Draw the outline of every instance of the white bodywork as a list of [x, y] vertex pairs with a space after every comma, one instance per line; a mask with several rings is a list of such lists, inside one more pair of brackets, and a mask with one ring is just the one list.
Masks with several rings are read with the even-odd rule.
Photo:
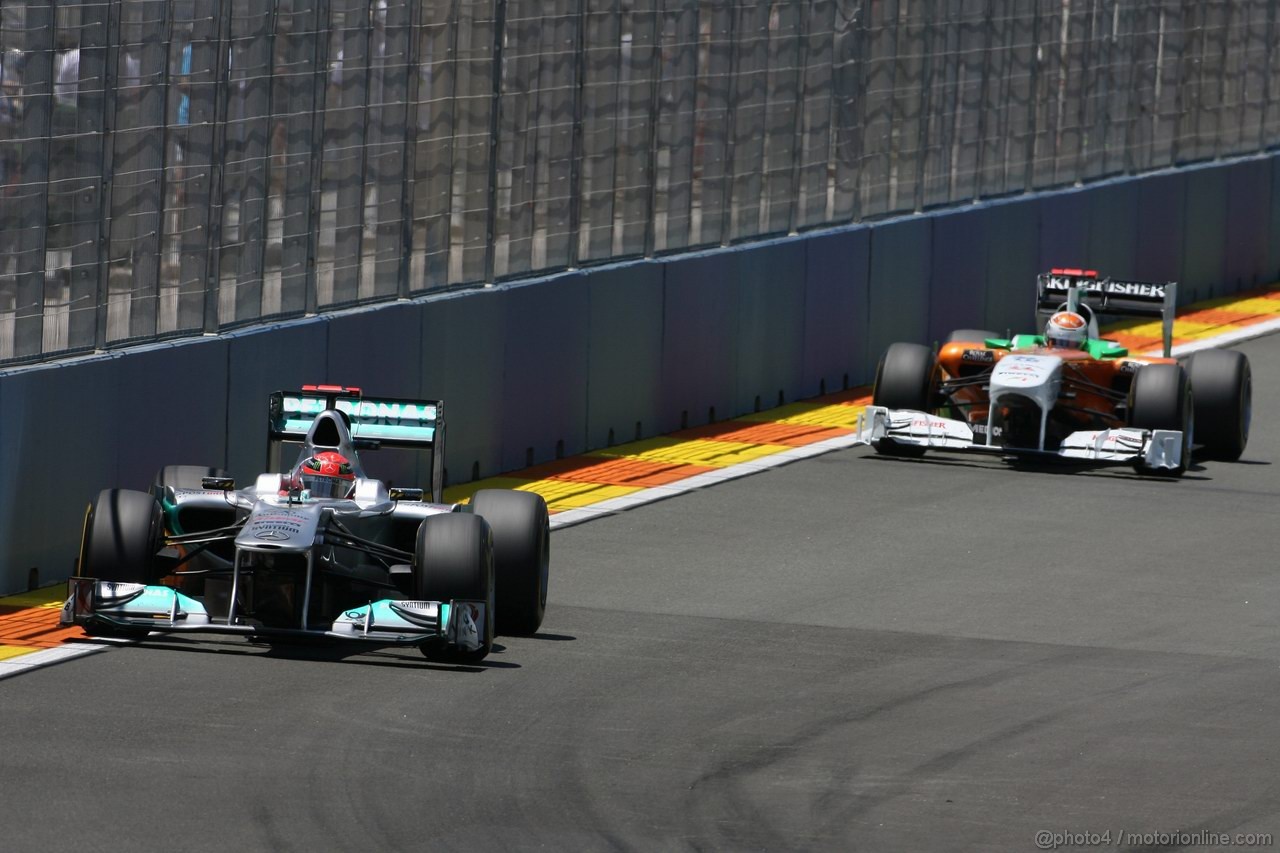
[[975, 441], [973, 428], [963, 421], [907, 410], [894, 410], [869, 405], [859, 417], [856, 432], [858, 444], [876, 446], [882, 441], [891, 441], [895, 444], [942, 450], [969, 450], [1013, 455], [1017, 453], [1043, 454], [1061, 458], [1102, 463], [1140, 463], [1144, 468], [1174, 470], [1182, 467], [1183, 434], [1179, 431], [1126, 428], [1079, 431], [1068, 436], [1057, 451], [1010, 448]]
[[[867, 407], [858, 419], [857, 442], [878, 447], [880, 442], [891, 442], [895, 445], [948, 450], [975, 450], [1012, 455], [1038, 455], [1100, 463], [1133, 463], [1149, 470], [1177, 470], [1183, 466], [1183, 434], [1179, 431], [1120, 428], [1076, 431], [1067, 436], [1057, 450], [1045, 450], [1046, 428], [1049, 415], [1056, 405], [1062, 391], [1064, 359], [1053, 354], [1012, 352], [999, 359], [987, 381], [990, 406], [987, 423], [976, 428], [962, 420], [945, 418], [911, 410], [894, 410], [873, 406]], [[1011, 403], [1015, 397], [1031, 402], [1040, 412], [1039, 437], [1037, 447], [1005, 447], [997, 443], [1001, 428], [995, 416], [1002, 403]]]
[[[1167, 470], [1177, 473], [1185, 469], [1190, 437], [1177, 430], [1149, 430], [1130, 427], [1076, 431], [1066, 436], [1055, 450], [1045, 449], [1048, 420], [1063, 393], [1065, 360], [1051, 350], [1011, 351], [998, 360], [984, 382], [990, 404], [985, 425], [913, 411], [868, 406], [858, 418], [855, 442], [886, 449], [907, 448], [980, 451], [1012, 456], [1046, 457], [1100, 463], [1128, 463], [1143, 471]], [[1164, 357], [1170, 356], [1177, 283], [1141, 282], [1099, 278], [1094, 270], [1056, 269], [1037, 278], [1037, 318], [1064, 310], [1085, 314], [1090, 338], [1098, 338], [1098, 313], [1131, 316], [1159, 315], [1163, 319]], [[1025, 411], [1028, 403], [1040, 412], [1038, 438], [1034, 447], [1001, 446], [1002, 431], [1011, 427], [1000, 414], [1015, 408]], [[1070, 399], [1072, 379], [1067, 381]]]
[[989, 394], [991, 405], [987, 428], [987, 444], [991, 443], [995, 428], [994, 414], [1002, 399], [1011, 395], [1016, 395], [1030, 399], [1037, 405], [1041, 413], [1039, 440], [1039, 450], [1044, 448], [1046, 420], [1060, 393], [1062, 380], [1061, 376], [1063, 360], [1056, 356], [1020, 354], [1010, 354], [1001, 359], [992, 370]]

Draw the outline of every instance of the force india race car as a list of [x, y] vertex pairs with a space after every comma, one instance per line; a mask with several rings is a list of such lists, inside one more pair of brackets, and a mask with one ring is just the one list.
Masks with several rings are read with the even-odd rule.
[[[1194, 445], [1207, 459], [1238, 460], [1247, 444], [1251, 412], [1251, 371], [1246, 355], [1233, 350], [1203, 350], [1181, 364], [1170, 356], [1177, 284], [1099, 279], [1095, 271], [1059, 269], [1037, 277], [1037, 319], [1063, 311], [1074, 311], [1087, 321], [1088, 335], [1081, 349], [1049, 347], [1042, 335], [1001, 335], [985, 330], [956, 330], [938, 351], [913, 343], [892, 343], [878, 365], [872, 403], [859, 418], [858, 437], [884, 455], [918, 456], [930, 449], [990, 452], [1012, 457], [1132, 465], [1141, 473], [1180, 476], [1187, 468]], [[1134, 355], [1118, 344], [1098, 338], [1098, 314], [1163, 317], [1163, 358]]]
[[[544, 618], [549, 574], [549, 527], [546, 503], [536, 493], [481, 489], [466, 506], [443, 503], [444, 412], [441, 401], [365, 400], [359, 389], [309, 385], [301, 392], [271, 394], [267, 469], [277, 471], [284, 446], [301, 444], [298, 462], [284, 473], [265, 473], [239, 491], [223, 470], [187, 465], [166, 466], [149, 493], [107, 488], [87, 507], [78, 566], [60, 619], [98, 637], [144, 637], [150, 632], [221, 632], [270, 641], [313, 637], [419, 647], [429, 660], [476, 662], [489, 654], [495, 634], [535, 634]], [[357, 453], [381, 447], [411, 448], [430, 452], [431, 490], [393, 488], [366, 476]], [[320, 459], [331, 459], [342, 456], [343, 494], [317, 495], [319, 478], [303, 476]]]

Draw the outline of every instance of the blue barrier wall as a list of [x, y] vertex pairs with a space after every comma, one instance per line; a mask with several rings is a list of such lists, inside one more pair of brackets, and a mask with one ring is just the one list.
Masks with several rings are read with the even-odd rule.
[[867, 381], [869, 315], [870, 227], [863, 227], [816, 235], [805, 240], [804, 281], [805, 310], [804, 360], [802, 370], [802, 389], [808, 394], [837, 390]]
[[806, 255], [803, 241], [789, 240], [764, 245], [757, 251], [736, 253], [730, 278], [736, 285], [739, 306], [736, 392], [729, 412], [717, 413], [720, 418], [761, 408], [768, 409], [802, 395], [813, 396], [817, 390], [804, 392], [804, 346], [806, 307], [804, 286], [785, 286], [789, 281], [803, 284]]
[[[1080, 190], [1064, 192], [1056, 196], [1042, 200], [1037, 206], [1039, 252], [1037, 266], [1041, 271], [1056, 266], [1075, 266], [1074, 262], [1070, 264], [1064, 264], [1063, 259], [1086, 259], [1090, 257], [1090, 244], [1092, 206], [1090, 202], [1092, 193]], [[1016, 204], [1010, 207], [1015, 216], [1022, 207]]]
[[588, 356], [590, 351], [588, 285], [586, 274], [573, 273], [529, 284], [510, 286], [506, 289], [506, 330], [504, 351], [501, 471], [516, 469], [532, 463], [580, 453], [586, 450]]
[[[645, 260], [315, 317], [291, 323], [0, 372], [0, 530], [0, 593], [65, 578], [73, 569], [84, 506], [102, 487], [145, 488], [164, 463], [225, 466], [242, 483], [261, 472], [266, 455], [267, 393], [315, 381], [358, 385], [371, 395], [443, 399], [448, 422], [446, 470], [455, 483], [736, 415], [872, 380], [879, 353], [894, 340], [934, 341], [954, 328], [1026, 329], [1031, 326], [1035, 275], [1051, 266], [1088, 266], [1116, 276], [1183, 281], [1183, 301], [1231, 293], [1280, 278], [1280, 168], [1264, 157], [950, 209], [683, 256]], [[403, 484], [424, 484], [429, 474], [413, 453], [385, 451], [365, 459], [373, 474]]]
[[868, 351], [877, 354], [896, 340], [927, 340], [930, 315], [930, 294], [933, 217], [921, 216], [884, 223], [871, 229], [870, 274], [868, 293]]
[[[987, 216], [987, 265], [985, 321], [978, 327], [999, 331], [1028, 327], [1034, 315], [1034, 282], [1036, 275], [1055, 265], [1063, 265], [1057, 258], [1046, 265], [1041, 250], [1042, 216], [1047, 205], [1051, 210], [1057, 205], [1040, 197], [991, 204], [976, 215]], [[1063, 203], [1072, 203], [1074, 192], [1059, 197]]]
[[1182, 270], [1175, 277], [1179, 282], [1179, 301], [1192, 302], [1223, 294], [1226, 256], [1228, 178], [1230, 167], [1216, 169], [1200, 169], [1187, 173], [1182, 248]]
[[960, 328], [983, 328], [987, 318], [988, 228], [991, 218], [987, 210], [977, 211], [960, 211], [934, 217], [932, 221], [932, 234], [927, 340], [942, 340], [950, 331]]
[[1104, 270], [1117, 277], [1129, 278], [1138, 276], [1137, 249], [1140, 198], [1138, 183], [1130, 181], [1102, 186], [1086, 194], [1089, 201], [1089, 236], [1088, 251], [1085, 257], [1092, 268]]
[[730, 273], [737, 261], [730, 253], [713, 252], [663, 261], [664, 285], [662, 368], [657, 427], [659, 433], [706, 424], [713, 408], [721, 419], [731, 412], [736, 395], [739, 322], [739, 292]]
[[1257, 259], [1269, 257], [1272, 160], [1252, 160], [1228, 166], [1225, 230], [1225, 252], [1222, 285], [1229, 292], [1253, 288], [1265, 283], [1260, 275]]
[[664, 267], [658, 264], [635, 264], [596, 271], [588, 277], [589, 318], [587, 331], [589, 336], [586, 424], [586, 442], [589, 447], [599, 448], [655, 435], [657, 430], [656, 413], [660, 410], [663, 362]]

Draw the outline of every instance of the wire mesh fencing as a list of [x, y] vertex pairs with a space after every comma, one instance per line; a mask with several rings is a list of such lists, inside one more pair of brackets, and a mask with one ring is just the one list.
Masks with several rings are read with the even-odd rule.
[[5, 0], [0, 6], [0, 362], [23, 362], [168, 336], [187, 335], [547, 271], [724, 244], [1268, 149], [1280, 140], [1277, 0], [373, 0]]

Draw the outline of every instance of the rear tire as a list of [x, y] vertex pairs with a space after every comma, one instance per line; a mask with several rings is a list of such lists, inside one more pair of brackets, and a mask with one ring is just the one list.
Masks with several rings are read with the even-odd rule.
[[1183, 434], [1181, 465], [1176, 470], [1149, 468], [1140, 461], [1134, 464], [1140, 473], [1175, 477], [1183, 474], [1189, 461], [1194, 429], [1194, 413], [1191, 387], [1185, 370], [1178, 364], [1154, 364], [1140, 368], [1134, 377], [1129, 396], [1129, 426], [1151, 430], [1180, 430]]
[[1004, 336], [990, 330], [970, 329], [957, 329], [948, 335], [945, 343], [962, 342], [970, 342], [985, 345], [985, 340], [989, 338], [1003, 339]]
[[495, 631], [502, 636], [529, 636], [537, 632], [544, 618], [548, 591], [550, 552], [548, 510], [544, 499], [535, 493], [510, 490], [480, 490], [473, 497], [470, 505], [474, 514], [483, 517], [492, 528], [494, 544], [496, 619]]
[[429, 660], [453, 663], [473, 663], [484, 659], [492, 649], [494, 633], [494, 556], [492, 531], [484, 519], [474, 515], [458, 513], [447, 513], [427, 517], [422, 523], [417, 534], [414, 569], [414, 597], [419, 600], [448, 602], [455, 599], [477, 600], [486, 602], [483, 626], [479, 626], [481, 631], [481, 647], [474, 651], [451, 649], [434, 644], [424, 644], [420, 649]]
[[185, 489], [203, 489], [202, 479], [206, 477], [230, 477], [229, 473], [223, 469], [209, 466], [187, 465], [167, 465], [160, 469], [153, 482], [152, 491], [158, 498], [162, 496], [166, 488]]
[[1252, 385], [1250, 364], [1246, 354], [1233, 350], [1205, 350], [1193, 355], [1187, 365], [1188, 378], [1192, 388], [1197, 429], [1196, 440], [1201, 443], [1205, 457], [1227, 461], [1237, 461], [1245, 450], [1249, 436], [1252, 406]]
[[[873, 405], [893, 409], [918, 411], [931, 413], [936, 371], [936, 357], [930, 348], [918, 344], [898, 342], [890, 345], [878, 365], [873, 392]], [[924, 454], [926, 448], [908, 445], [894, 445], [884, 442], [874, 449], [882, 455], [905, 457], [918, 457]]]
[[[160, 506], [150, 494], [129, 490], [108, 489], [103, 491], [87, 506], [78, 565], [78, 575], [103, 581], [150, 584], [157, 583], [160, 574], [157, 557], [163, 533]], [[100, 624], [84, 625], [85, 633], [92, 636], [134, 639], [144, 637], [150, 632], [146, 629], [122, 628]]]

